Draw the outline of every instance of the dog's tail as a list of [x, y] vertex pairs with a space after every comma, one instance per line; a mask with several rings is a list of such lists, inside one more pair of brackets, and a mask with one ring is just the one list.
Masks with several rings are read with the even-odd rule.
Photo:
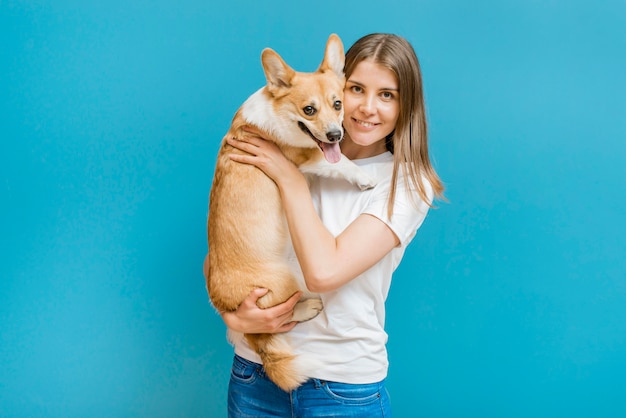
[[251, 346], [259, 355], [262, 361], [265, 372], [270, 379], [283, 390], [288, 392], [297, 388], [309, 378], [311, 373], [317, 368], [317, 364], [310, 359], [300, 356], [294, 355], [290, 346], [282, 334], [245, 334]]

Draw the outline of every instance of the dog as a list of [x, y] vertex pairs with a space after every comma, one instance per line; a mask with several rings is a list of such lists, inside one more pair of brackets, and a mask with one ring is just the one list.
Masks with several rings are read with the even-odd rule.
[[[374, 181], [341, 153], [339, 143], [343, 136], [343, 111], [342, 104], [345, 79], [343, 71], [345, 56], [342, 42], [336, 34], [331, 34], [327, 41], [323, 60], [316, 72], [308, 73], [294, 71], [273, 49], [267, 48], [262, 51], [261, 58], [267, 84], [249, 97], [237, 111], [219, 149], [209, 200], [208, 228], [209, 266], [206, 279], [210, 301], [218, 311], [234, 311], [254, 288], [266, 288], [270, 291], [256, 302], [260, 308], [268, 308], [285, 301], [300, 289], [287, 263], [288, 231], [278, 190], [274, 182], [259, 169], [253, 166], [232, 161], [228, 154], [240, 152], [225, 142], [229, 137], [240, 138], [245, 137], [244, 127], [251, 128], [278, 145], [282, 152], [306, 174], [345, 179], [364, 190], [375, 186]], [[250, 346], [259, 354], [268, 377], [286, 391], [293, 390], [306, 381], [315, 366], [293, 354], [284, 334], [245, 334]], [[316, 316], [323, 308], [321, 298], [312, 297], [299, 302], [294, 309], [293, 321], [306, 321]]]

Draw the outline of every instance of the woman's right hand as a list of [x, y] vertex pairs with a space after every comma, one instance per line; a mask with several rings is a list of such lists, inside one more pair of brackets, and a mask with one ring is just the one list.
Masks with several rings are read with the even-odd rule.
[[303, 293], [297, 292], [286, 301], [278, 305], [264, 309], [259, 308], [257, 304], [257, 300], [268, 292], [268, 289], [257, 288], [251, 292], [235, 311], [229, 312], [221, 312], [222, 319], [230, 329], [240, 332], [249, 334], [266, 333], [275, 333], [286, 332], [292, 329], [298, 323], [292, 320], [293, 312], [294, 307]]
[[[306, 184], [303, 175], [292, 161], [287, 158], [275, 142], [267, 140], [257, 131], [250, 128], [244, 128], [246, 135], [240, 138], [227, 138], [227, 143], [233, 147], [245, 152], [245, 154], [237, 153], [231, 153], [229, 156], [231, 160], [241, 163], [253, 165], [261, 170], [276, 183], [279, 187], [284, 186], [284, 181], [295, 180], [301, 180]], [[308, 186], [306, 190], [308, 194]]]
[[[235, 311], [229, 312], [220, 312], [222, 319], [229, 328], [235, 331], [251, 334], [266, 333], [275, 333], [286, 332], [292, 329], [298, 323], [292, 320], [294, 307], [302, 295], [302, 292], [297, 292], [284, 302], [278, 305], [269, 308], [261, 309], [257, 304], [258, 299], [265, 295], [269, 289], [255, 288], [244, 300]], [[203, 265], [203, 272], [206, 280], [208, 278], [210, 267], [209, 256], [207, 253]]]

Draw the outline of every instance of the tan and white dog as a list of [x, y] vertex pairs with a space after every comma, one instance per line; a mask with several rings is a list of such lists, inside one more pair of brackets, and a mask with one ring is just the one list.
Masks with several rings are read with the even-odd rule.
[[[297, 165], [302, 172], [322, 176], [344, 178], [362, 189], [373, 187], [374, 181], [340, 153], [339, 143], [343, 136], [343, 126], [344, 50], [340, 38], [333, 33], [327, 41], [324, 59], [315, 73], [297, 72], [290, 68], [277, 53], [268, 48], [262, 51], [262, 64], [268, 84], [249, 97], [236, 113], [219, 151], [210, 197], [208, 224], [209, 268], [207, 275], [207, 288], [212, 304], [220, 311], [234, 311], [254, 288], [266, 288], [270, 291], [257, 302], [261, 308], [271, 307], [285, 301], [300, 289], [290, 270], [285, 256], [288, 239], [288, 232], [278, 190], [274, 182], [256, 167], [231, 161], [228, 155], [239, 151], [225, 143], [225, 139], [231, 137], [244, 138], [243, 126], [249, 126], [276, 143], [286, 156]], [[245, 334], [249, 344], [260, 356], [267, 374], [278, 386], [288, 391], [297, 387], [308, 378], [312, 367], [303, 356], [294, 356], [284, 334]], [[323, 307], [319, 297], [299, 301], [294, 311], [293, 321], [306, 321], [316, 316]]]

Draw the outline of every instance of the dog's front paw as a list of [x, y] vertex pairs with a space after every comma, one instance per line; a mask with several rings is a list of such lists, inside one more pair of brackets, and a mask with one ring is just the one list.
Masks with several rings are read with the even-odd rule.
[[321, 299], [308, 299], [297, 303], [295, 307], [292, 320], [300, 322], [306, 321], [311, 319], [318, 315], [323, 308], [323, 304]]
[[376, 186], [377, 182], [368, 176], [362, 176], [357, 180], [357, 184], [361, 191], [367, 190], [372, 188]]

